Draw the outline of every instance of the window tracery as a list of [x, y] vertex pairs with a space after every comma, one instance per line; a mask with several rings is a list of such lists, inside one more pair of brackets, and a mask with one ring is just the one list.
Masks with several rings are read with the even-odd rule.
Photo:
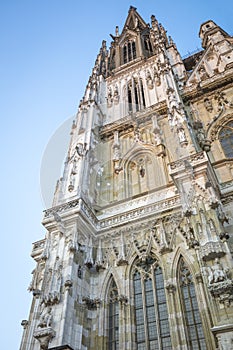
[[149, 53], [150, 54], [154, 53], [153, 52], [152, 46], [151, 43], [149, 36], [149, 35], [145, 36], [144, 37], [144, 45], [145, 51]]
[[136, 112], [146, 107], [144, 90], [143, 85], [142, 79], [136, 78], [132, 78], [134, 79], [131, 79], [127, 86], [128, 109], [128, 112]]
[[182, 307], [184, 318], [184, 325], [186, 332], [187, 343], [191, 349], [196, 350], [203, 350], [207, 349], [204, 335], [202, 323], [199, 310], [195, 289], [192, 276], [183, 258], [181, 258], [179, 264], [178, 271], [178, 275], [180, 290]]
[[109, 311], [108, 318], [108, 345], [107, 349], [110, 350], [119, 350], [119, 309], [118, 292], [116, 284], [114, 280], [112, 279], [109, 290], [109, 308], [108, 313]]
[[222, 127], [219, 133], [219, 140], [221, 144], [223, 150], [225, 154], [226, 158], [233, 158], [233, 120], [231, 120], [231, 121], [222, 126]]
[[136, 49], [136, 45], [135, 41], [129, 40], [131, 41], [126, 42], [123, 47], [123, 62], [124, 64], [129, 62], [135, 59], [136, 59], [137, 54]]
[[147, 260], [136, 263], [133, 276], [134, 296], [135, 318], [137, 350], [149, 350], [158, 349], [165, 350], [171, 349], [171, 341], [167, 307], [163, 276], [162, 271], [156, 260], [148, 256]]

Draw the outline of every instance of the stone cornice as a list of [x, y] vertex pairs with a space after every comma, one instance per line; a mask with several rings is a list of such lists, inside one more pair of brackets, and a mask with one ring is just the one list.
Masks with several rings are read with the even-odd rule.
[[53, 216], [54, 212], [60, 213], [64, 214], [60, 217], [65, 221], [70, 215], [70, 208], [74, 208], [74, 205], [77, 204], [75, 213], [71, 213], [76, 215], [78, 214], [91, 224], [94, 229], [93, 235], [98, 235], [110, 230], [115, 229], [118, 227], [121, 227], [140, 220], [140, 221], [147, 217], [159, 215], [164, 214], [168, 211], [181, 207], [180, 196], [176, 195], [175, 196], [151, 203], [147, 205], [143, 204], [135, 209], [130, 209], [131, 205], [125, 212], [114, 215], [110, 215], [103, 219], [98, 219], [97, 217], [87, 204], [81, 198], [77, 200], [69, 202], [53, 208], [46, 210], [43, 222], [44, 225], [54, 221]]

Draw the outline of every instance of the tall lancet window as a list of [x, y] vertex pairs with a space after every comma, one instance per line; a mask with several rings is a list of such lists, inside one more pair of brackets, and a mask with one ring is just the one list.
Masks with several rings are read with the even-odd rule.
[[155, 260], [151, 258], [147, 258], [144, 262], [138, 262], [135, 266], [135, 270], [133, 275], [134, 297], [135, 318], [137, 350], [152, 350], [156, 349], [165, 350], [169, 350], [172, 348], [170, 334], [166, 297], [165, 293], [163, 276], [161, 268]]
[[128, 102], [128, 111], [131, 112], [132, 112], [133, 108], [132, 103], [132, 85], [133, 84], [129, 83], [127, 88]]
[[182, 313], [184, 316], [184, 325], [186, 333], [188, 348], [195, 350], [205, 350], [206, 346], [204, 334], [200, 315], [192, 276], [182, 257], [179, 263], [179, 269], [178, 267], [179, 275], [179, 283], [181, 296], [182, 306]]
[[137, 54], [136, 53], [136, 42], [131, 40], [124, 44], [123, 49], [123, 62], [124, 64], [133, 60], [136, 59]]
[[136, 112], [146, 107], [145, 98], [144, 92], [142, 79], [132, 78], [134, 79], [131, 79], [127, 86], [128, 109], [129, 112]]
[[144, 39], [144, 45], [145, 51], [149, 53], [153, 53], [153, 51], [149, 36], [145, 36]]
[[223, 126], [219, 134], [219, 139], [222, 147], [225, 154], [226, 158], [233, 158], [233, 120], [224, 125]]
[[109, 299], [108, 297], [109, 304], [108, 313], [109, 311], [108, 318], [108, 344], [107, 349], [110, 350], [119, 350], [119, 309], [118, 292], [116, 284], [114, 280], [112, 279], [109, 290]]

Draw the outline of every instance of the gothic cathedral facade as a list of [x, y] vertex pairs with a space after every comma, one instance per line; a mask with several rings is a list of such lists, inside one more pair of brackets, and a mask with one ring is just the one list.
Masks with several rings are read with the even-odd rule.
[[70, 143], [62, 177], [57, 183], [52, 208], [46, 209], [43, 221], [46, 232], [45, 238], [33, 244], [32, 255], [36, 263], [32, 281], [29, 287], [33, 297], [29, 318], [21, 322], [24, 329], [20, 350], [192, 350], [233, 349], [233, 271], [232, 267], [233, 231], [233, 38], [211, 20], [202, 24], [199, 33], [203, 49], [182, 60], [173, 39], [168, 37], [164, 28], [153, 15], [149, 25], [145, 22], [134, 7], [130, 7], [125, 24], [121, 32], [117, 26], [109, 50], [103, 42], [72, 127]]

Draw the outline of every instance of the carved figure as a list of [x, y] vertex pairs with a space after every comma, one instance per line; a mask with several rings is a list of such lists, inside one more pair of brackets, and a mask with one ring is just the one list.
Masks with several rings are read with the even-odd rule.
[[116, 83], [114, 90], [114, 95], [113, 100], [114, 98], [114, 102], [116, 105], [119, 101], [119, 93], [117, 84]]
[[204, 101], [204, 105], [206, 109], [208, 112], [212, 112], [213, 111], [213, 107], [212, 102], [209, 98], [205, 98]]
[[178, 133], [179, 141], [182, 143], [187, 141], [186, 138], [185, 132], [183, 128], [179, 128], [177, 131]]
[[82, 143], [78, 143], [76, 147], [76, 150], [79, 156], [81, 156], [81, 157], [85, 155], [86, 153], [87, 152], [86, 147], [87, 146], [85, 142], [84, 145]]
[[113, 98], [112, 89], [111, 87], [108, 87], [107, 102], [108, 107], [111, 107], [112, 105]]
[[77, 158], [75, 157], [73, 161], [73, 164], [71, 172], [73, 175], [77, 174]]
[[204, 66], [202, 66], [199, 70], [199, 76], [201, 80], [207, 79], [209, 76], [206, 71]]
[[28, 288], [29, 291], [34, 291], [40, 289], [42, 280], [43, 280], [44, 275], [43, 270], [43, 268], [41, 264], [38, 264], [38, 267], [32, 271], [33, 277], [31, 282]]
[[47, 308], [45, 307], [42, 312], [40, 316], [39, 322], [38, 324], [38, 328], [43, 328], [50, 327], [52, 323], [52, 308], [50, 307]]
[[161, 84], [161, 80], [159, 75], [157, 71], [155, 69], [154, 72], [154, 77], [156, 86], [160, 86]]
[[153, 88], [153, 83], [151, 75], [149, 71], [149, 69], [146, 74], [146, 79], [148, 88], [151, 89]]
[[215, 263], [214, 265], [210, 267], [209, 272], [208, 280], [209, 284], [217, 283], [223, 281], [227, 279], [227, 269], [224, 268], [221, 263], [220, 263], [218, 258], [215, 259]]

